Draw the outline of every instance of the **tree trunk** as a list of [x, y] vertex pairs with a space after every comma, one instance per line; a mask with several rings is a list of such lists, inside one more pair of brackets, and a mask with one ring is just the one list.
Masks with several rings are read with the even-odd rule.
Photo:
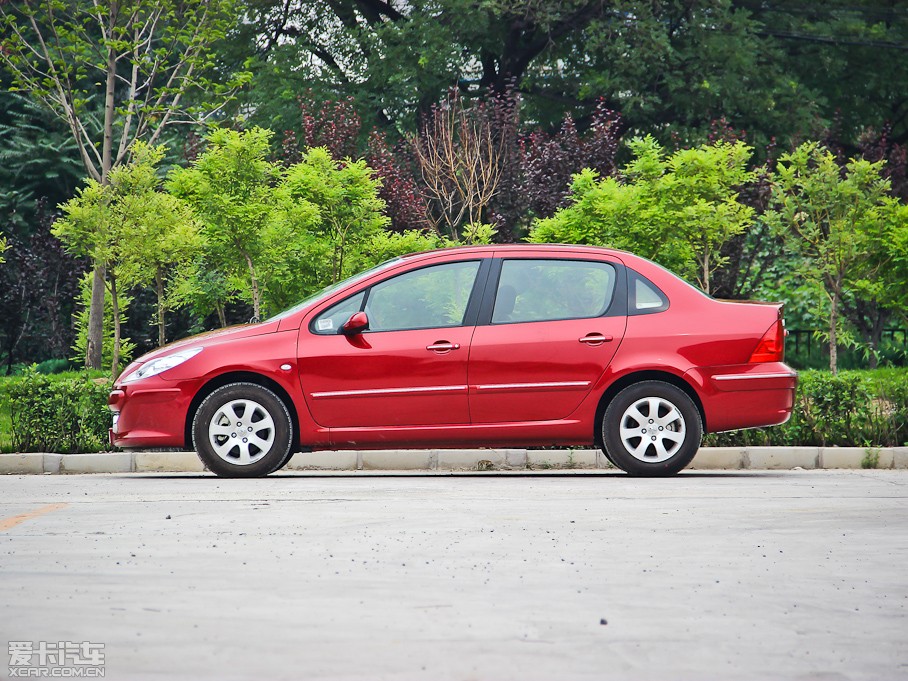
[[225, 312], [225, 308], [224, 304], [220, 302], [216, 304], [216, 308], [221, 328], [225, 328], [227, 325]]
[[260, 292], [256, 276], [254, 264], [250, 256], [246, 253], [242, 252], [247, 264], [250, 274], [251, 290], [252, 292], [254, 317], [257, 321], [260, 316]]
[[[105, 271], [102, 265], [95, 263], [92, 285], [86, 352], [86, 368], [101, 369], [102, 361], [103, 326], [105, 287]], [[113, 48], [108, 47], [104, 113], [104, 123], [102, 151], [101, 184], [107, 186], [112, 162], [111, 156], [113, 129], [113, 119], [115, 114], [116, 54]], [[118, 8], [117, 2], [111, 4], [109, 18], [111, 26], [115, 25]]]
[[833, 292], [831, 296], [829, 339], [830, 366], [830, 370], [835, 376], [837, 373], [837, 331], [838, 309], [838, 292]]
[[889, 311], [878, 308], [873, 318], [870, 333], [869, 345], [871, 350], [869, 358], [869, 365], [872, 370], [878, 368], [879, 362], [879, 351], [882, 340], [883, 331], [889, 319]]
[[102, 351], [104, 320], [105, 276], [105, 269], [103, 265], [96, 263], [93, 272], [87, 336], [87, 341], [85, 367], [92, 369], [102, 369]]
[[158, 267], [155, 274], [155, 279], [157, 299], [158, 317], [158, 337], [159, 347], [165, 345], [166, 339], [165, 313], [164, 308], [164, 287], [162, 269]]
[[119, 374], [120, 340], [120, 334], [121, 334], [117, 288], [116, 287], [116, 277], [112, 272], [109, 276], [112, 301], [114, 336], [111, 370], [111, 374], [112, 380], [116, 380]]

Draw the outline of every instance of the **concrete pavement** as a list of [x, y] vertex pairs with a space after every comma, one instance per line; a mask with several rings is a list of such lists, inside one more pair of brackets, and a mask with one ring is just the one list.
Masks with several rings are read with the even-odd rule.
[[2, 476], [0, 485], [0, 657], [6, 641], [86, 641], [105, 644], [107, 679], [463, 679], [516, 680], [896, 679], [908, 679], [908, 471], [688, 471], [669, 479], [639, 479], [601, 470], [567, 472], [459, 473], [286, 473], [260, 480], [224, 480], [205, 475]]

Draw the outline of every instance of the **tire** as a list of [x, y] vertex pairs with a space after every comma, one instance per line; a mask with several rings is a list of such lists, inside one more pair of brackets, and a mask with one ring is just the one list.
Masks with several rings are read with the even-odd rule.
[[254, 383], [239, 382], [226, 385], [213, 391], [200, 405], [194, 417], [192, 427], [193, 445], [202, 462], [216, 475], [224, 477], [262, 477], [279, 468], [289, 457], [293, 439], [292, 419], [284, 402], [271, 390]]
[[699, 411], [689, 396], [678, 387], [661, 381], [643, 381], [624, 388], [611, 402], [603, 415], [602, 433], [605, 455], [619, 468], [633, 475], [644, 476], [664, 476], [676, 474], [690, 463], [700, 446], [703, 428]]
[[293, 448], [290, 448], [287, 453], [284, 457], [270, 472], [271, 473], [277, 472], [285, 467], [296, 452]]

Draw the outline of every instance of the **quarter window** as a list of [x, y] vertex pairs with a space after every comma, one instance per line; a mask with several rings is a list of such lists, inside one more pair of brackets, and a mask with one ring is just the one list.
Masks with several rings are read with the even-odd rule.
[[516, 259], [503, 261], [491, 323], [508, 323], [590, 318], [605, 314], [611, 303], [615, 288], [615, 268], [608, 263], [588, 261]]
[[365, 292], [361, 292], [332, 306], [316, 317], [311, 327], [316, 333], [326, 335], [337, 334], [343, 325], [349, 318], [353, 314], [360, 311]]
[[647, 314], [661, 312], [668, 309], [669, 302], [666, 296], [655, 284], [636, 272], [629, 272], [630, 277], [629, 314]]

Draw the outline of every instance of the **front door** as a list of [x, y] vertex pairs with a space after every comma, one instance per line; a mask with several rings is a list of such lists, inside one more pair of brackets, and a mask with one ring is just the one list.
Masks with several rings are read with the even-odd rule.
[[477, 326], [471, 347], [469, 374], [470, 380], [470, 406], [473, 424], [557, 420], [566, 418], [577, 408], [607, 367], [624, 335], [626, 323], [625, 307], [619, 304], [624, 287], [619, 285], [623, 270], [608, 262], [589, 260], [539, 258], [526, 257], [502, 260], [490, 324]]
[[[317, 314], [300, 332], [298, 351], [301, 384], [315, 422], [329, 428], [348, 428], [464, 424], [469, 423], [467, 360], [475, 321], [471, 320], [479, 292], [474, 293], [481, 260], [468, 260], [432, 265], [390, 277]], [[356, 311], [365, 311], [370, 324], [366, 332], [350, 336], [338, 332], [345, 320]]]

